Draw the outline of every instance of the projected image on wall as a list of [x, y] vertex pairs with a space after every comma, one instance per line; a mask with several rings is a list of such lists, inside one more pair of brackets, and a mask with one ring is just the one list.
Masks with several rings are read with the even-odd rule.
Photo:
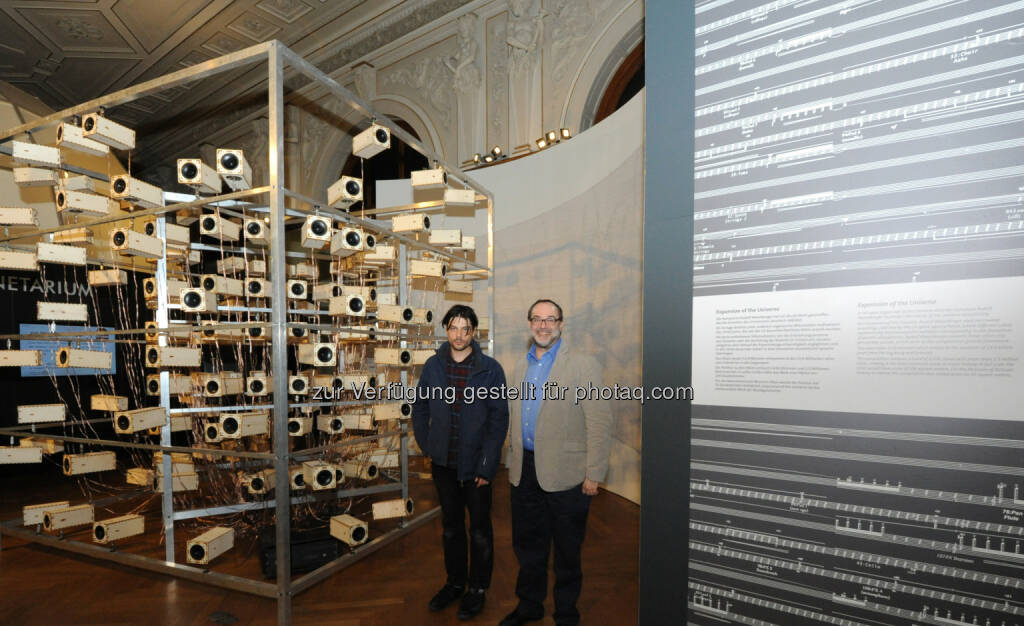
[[709, 0], [696, 3], [696, 65], [692, 436], [689, 605], [691, 623], [1024, 625], [1024, 104], [1024, 2], [931, 0], [918, 2]]
[[[881, 412], [978, 417], [973, 400], [934, 393], [952, 382], [968, 383], [991, 398], [985, 417], [1018, 419], [1024, 369], [1018, 358], [1024, 335], [1018, 316], [1024, 297], [1024, 37], [1021, 7], [1014, 3], [916, 2], [912, 3], [840, 2], [807, 4], [779, 1], [737, 13], [747, 2], [709, 2], [699, 5], [697, 26], [695, 196], [695, 325], [716, 330], [694, 349], [714, 360], [700, 384], [713, 403]], [[870, 398], [850, 383], [876, 386]]]

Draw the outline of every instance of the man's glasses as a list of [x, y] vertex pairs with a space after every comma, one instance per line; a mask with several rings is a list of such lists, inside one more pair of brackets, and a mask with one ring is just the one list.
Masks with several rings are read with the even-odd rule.
[[548, 317], [542, 318], [537, 316], [529, 318], [530, 323], [537, 326], [545, 325], [552, 326], [557, 322], [562, 321], [562, 318]]

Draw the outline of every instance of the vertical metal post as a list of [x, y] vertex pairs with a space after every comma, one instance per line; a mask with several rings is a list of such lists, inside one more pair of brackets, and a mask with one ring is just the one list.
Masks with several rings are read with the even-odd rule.
[[289, 625], [291, 621], [290, 528], [289, 438], [287, 430], [288, 410], [287, 383], [286, 268], [284, 220], [285, 216], [284, 179], [284, 94], [283, 59], [280, 42], [274, 41], [268, 50], [269, 175], [270, 195], [269, 199], [271, 224], [270, 236], [271, 316], [271, 365], [273, 373], [273, 446], [275, 478], [276, 555], [278, 598], [278, 625]]
[[488, 280], [487, 284], [488, 294], [488, 318], [489, 322], [488, 337], [488, 355], [493, 358], [496, 358], [494, 347], [494, 337], [496, 332], [495, 325], [495, 277], [494, 254], [494, 219], [493, 198], [487, 197], [487, 252]]
[[[161, 452], [161, 463], [163, 478], [162, 515], [165, 543], [165, 561], [173, 563], [175, 559], [172, 458], [170, 453]], [[156, 323], [157, 327], [169, 330], [167, 271], [166, 217], [161, 215], [156, 218], [156, 235], [163, 243], [163, 254], [156, 262], [155, 280], [157, 287], [157, 298]], [[169, 387], [170, 375], [168, 370], [160, 369], [160, 406], [170, 410], [170, 398]], [[160, 429], [161, 446], [171, 446], [171, 433], [170, 416], [168, 411], [168, 419]], [[168, 342], [168, 334], [159, 332], [157, 341], [159, 346], [166, 346]], [[143, 355], [144, 362], [147, 356]]]
[[[399, 278], [398, 303], [402, 306], [409, 306], [409, 292], [407, 283], [408, 267], [408, 261], [407, 257], [408, 249], [405, 243], [400, 243], [398, 252], [399, 268]], [[408, 462], [407, 425], [402, 423], [400, 439], [400, 471], [403, 501], [408, 498]], [[404, 368], [400, 373], [403, 389], [408, 383], [408, 373]], [[402, 335], [400, 339], [400, 347], [404, 349], [408, 344], [399, 325], [399, 331]]]

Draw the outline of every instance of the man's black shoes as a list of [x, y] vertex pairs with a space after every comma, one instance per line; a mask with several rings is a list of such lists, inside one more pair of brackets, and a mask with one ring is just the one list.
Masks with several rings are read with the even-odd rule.
[[431, 611], [439, 611], [445, 608], [463, 596], [465, 589], [461, 586], [455, 586], [447, 582], [435, 595], [430, 601], [428, 606]]
[[543, 616], [531, 617], [527, 616], [521, 613], [517, 609], [505, 616], [499, 624], [499, 626], [522, 626], [529, 622], [541, 620]]
[[481, 588], [475, 588], [471, 587], [462, 598], [457, 615], [460, 620], [468, 620], [481, 612], [484, 607], [485, 601], [485, 590]]

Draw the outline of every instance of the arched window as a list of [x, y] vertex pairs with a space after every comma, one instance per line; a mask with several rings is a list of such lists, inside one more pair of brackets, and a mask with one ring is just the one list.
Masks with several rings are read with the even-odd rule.
[[594, 120], [595, 124], [607, 117], [620, 108], [641, 90], [645, 86], [644, 67], [644, 42], [642, 41], [629, 54], [618, 67], [602, 96]]
[[[351, 211], [362, 211], [364, 206], [376, 207], [375, 188], [376, 181], [409, 178], [412, 171], [428, 168], [428, 159], [397, 137], [391, 136], [391, 148], [365, 161], [353, 155], [349, 156], [339, 175], [361, 177], [363, 181], [364, 202], [351, 207]], [[420, 138], [410, 125], [403, 120], [392, 118], [390, 121], [419, 140]]]

